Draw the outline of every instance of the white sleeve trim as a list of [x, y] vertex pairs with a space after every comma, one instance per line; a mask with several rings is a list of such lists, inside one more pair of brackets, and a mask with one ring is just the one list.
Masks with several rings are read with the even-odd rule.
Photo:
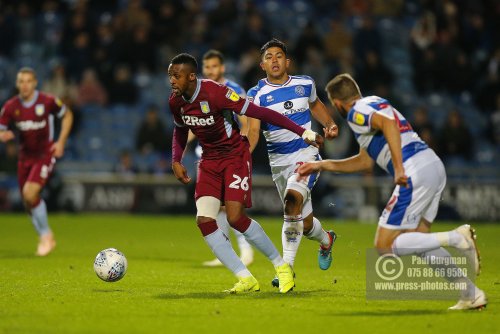
[[241, 110], [240, 113], [240, 115], [245, 115], [246, 112], [250, 102], [248, 99], [245, 99], [245, 101], [244, 105]]

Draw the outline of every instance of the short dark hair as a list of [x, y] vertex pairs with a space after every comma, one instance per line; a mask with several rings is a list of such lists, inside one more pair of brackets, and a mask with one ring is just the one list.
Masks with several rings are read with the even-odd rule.
[[203, 55], [203, 60], [211, 59], [214, 58], [218, 58], [221, 64], [224, 64], [224, 58], [223, 54], [219, 51], [214, 49], [212, 49], [208, 51]]
[[197, 73], [198, 67], [197, 61], [196, 61], [195, 57], [187, 53], [181, 53], [172, 58], [171, 62], [169, 62], [173, 65], [184, 64], [186, 64], [193, 68], [192, 69], [194, 73]]
[[23, 67], [18, 70], [18, 74], [21, 73], [29, 73], [34, 77], [32, 78], [37, 79], [37, 75], [35, 70], [33, 68], [29, 67]]
[[359, 87], [354, 79], [349, 74], [345, 73], [336, 76], [327, 84], [325, 89], [330, 99], [337, 99], [343, 102], [348, 102], [353, 99], [362, 96]]
[[273, 38], [273, 39], [267, 42], [261, 47], [260, 52], [261, 57], [265, 52], [268, 49], [272, 47], [276, 47], [281, 48], [284, 53], [286, 57], [287, 53], [287, 48], [284, 42], [281, 41], [276, 38]]

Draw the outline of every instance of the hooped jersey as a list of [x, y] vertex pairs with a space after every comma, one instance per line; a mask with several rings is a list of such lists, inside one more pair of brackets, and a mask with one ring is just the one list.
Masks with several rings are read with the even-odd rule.
[[410, 124], [402, 114], [392, 106], [387, 100], [377, 96], [369, 96], [360, 99], [355, 103], [348, 113], [347, 118], [348, 123], [354, 134], [361, 148], [365, 149], [369, 155], [381, 168], [394, 175], [394, 171], [390, 152], [388, 144], [382, 132], [371, 127], [371, 120], [374, 113], [379, 113], [396, 120], [400, 130], [403, 162], [422, 150], [428, 149], [427, 145], [412, 128]]
[[[248, 91], [247, 99], [253, 102], [257, 105], [269, 108], [285, 116], [297, 124], [307, 129], [311, 129], [311, 112], [309, 108], [309, 103], [316, 101], [317, 97], [315, 84], [313, 79], [307, 76], [289, 76], [289, 78], [284, 84], [280, 85], [270, 83], [267, 79], [260, 80], [257, 85]], [[266, 139], [270, 165], [273, 167], [291, 165], [303, 160], [300, 158], [305, 155], [310, 156], [318, 155], [318, 149], [309, 145], [298, 135], [286, 129], [263, 122], [261, 122], [261, 128]]]

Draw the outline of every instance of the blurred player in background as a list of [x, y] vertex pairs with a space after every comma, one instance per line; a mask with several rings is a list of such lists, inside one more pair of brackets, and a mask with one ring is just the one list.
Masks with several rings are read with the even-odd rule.
[[234, 251], [229, 240], [217, 226], [216, 220], [221, 204], [225, 204], [229, 225], [243, 233], [246, 239], [272, 262], [278, 275], [280, 293], [286, 293], [295, 287], [292, 269], [283, 259], [260, 225], [245, 214], [245, 207], [251, 207], [251, 176], [252, 164], [248, 141], [240, 134], [240, 130], [234, 119], [233, 112], [250, 117], [260, 118], [265, 121], [288, 129], [303, 137], [310, 144], [315, 145], [322, 144], [323, 138], [313, 131], [302, 128], [281, 115], [268, 109], [257, 106], [244, 99], [231, 89], [212, 81], [197, 78], [197, 63], [194, 57], [184, 53], [173, 58], [168, 69], [169, 80], [172, 88], [172, 94], [169, 100], [170, 109], [173, 115], [175, 124], [173, 136], [172, 169], [177, 179], [185, 185], [191, 181], [186, 169], [181, 162], [188, 138], [189, 129], [198, 139], [203, 151], [198, 168], [198, 174], [195, 190], [195, 196], [197, 211], [197, 224], [208, 245], [220, 261], [235, 274], [239, 281], [227, 293], [241, 293], [261, 290], [259, 284]]
[[[5, 142], [12, 140], [15, 136], [8, 126], [12, 123], [19, 132], [20, 152], [18, 163], [18, 180], [24, 204], [31, 218], [33, 224], [39, 236], [39, 241], [36, 253], [37, 256], [44, 256], [50, 253], [56, 245], [54, 236], [49, 226], [46, 204], [40, 195], [42, 190], [53, 170], [56, 159], [62, 157], [64, 153], [64, 147], [72, 126], [73, 120], [72, 112], [58, 99], [37, 90], [37, 79], [35, 71], [30, 68], [21, 68], [17, 74], [16, 86], [20, 94], [13, 97], [6, 102], [0, 113], [0, 141]], [[57, 141], [53, 142], [54, 128], [54, 117], [61, 119], [61, 129]]]
[[[238, 84], [224, 77], [225, 71], [224, 58], [221, 52], [214, 50], [209, 50], [203, 55], [202, 72], [204, 77], [214, 81], [230, 88], [238, 94], [241, 98], [245, 98], [246, 96], [245, 90]], [[246, 240], [242, 233], [235, 229], [231, 229], [235, 234], [240, 252], [240, 259], [246, 266], [250, 265], [253, 261], [254, 256], [252, 247]], [[230, 226], [227, 220], [227, 216], [224, 207], [221, 208], [216, 220], [219, 227], [225, 235], [229, 237]], [[245, 116], [237, 115], [236, 114], [239, 125], [241, 134], [246, 136], [247, 132], [247, 121]], [[203, 265], [211, 267], [218, 266], [222, 266], [222, 263], [216, 258], [212, 260], [204, 262]], [[196, 153], [199, 159], [201, 156], [201, 147], [199, 144], [196, 149]], [[190, 132], [189, 142], [195, 136], [191, 136], [192, 132]]]
[[[305, 180], [299, 181], [297, 171], [298, 166], [307, 161], [321, 160], [317, 147], [310, 146], [299, 136], [292, 132], [281, 127], [261, 122], [259, 119], [249, 119], [249, 131], [248, 136], [252, 153], [257, 145], [261, 128], [266, 139], [272, 176], [284, 206], [284, 217], [282, 233], [283, 259], [293, 267], [297, 252], [303, 235], [308, 239], [317, 241], [320, 245], [318, 259], [320, 268], [325, 271], [330, 267], [332, 260], [331, 252], [336, 236], [333, 231], [326, 232], [318, 219], [313, 216], [313, 210], [311, 200], [311, 192], [320, 174], [316, 172]], [[285, 116], [299, 125], [311, 129], [311, 116], [319, 122], [324, 128], [325, 137], [330, 140], [338, 135], [338, 129], [325, 106], [317, 96], [314, 80], [307, 76], [292, 76], [288, 74], [290, 61], [287, 57], [287, 49], [285, 44], [277, 39], [273, 39], [265, 44], [261, 49], [261, 68], [266, 72], [267, 78], [260, 80], [258, 85], [248, 91], [248, 99], [258, 105], [269, 108]], [[271, 283], [277, 287], [279, 281], [275, 278]]]
[[[449, 246], [471, 253], [477, 274], [480, 269], [479, 255], [476, 245], [475, 231], [468, 225], [463, 225], [452, 231], [435, 233], [430, 233], [431, 224], [436, 216], [441, 196], [446, 184], [446, 175], [444, 166], [440, 159], [414, 131], [409, 123], [400, 112], [390, 105], [389, 101], [377, 96], [363, 97], [357, 84], [349, 74], [340, 74], [330, 81], [326, 88], [331, 103], [348, 122], [360, 146], [360, 153], [344, 160], [328, 160], [306, 163], [299, 168], [299, 175], [305, 176], [325, 170], [341, 173], [353, 173], [372, 169], [374, 160], [383, 169], [392, 175], [396, 186], [380, 218], [374, 244], [380, 253], [392, 253], [399, 256], [417, 254], [434, 263], [442, 263], [433, 266], [439, 268], [453, 262], [451, 256], [444, 246]], [[487, 304], [486, 294], [465, 277], [446, 278], [452, 281], [466, 282], [467, 290], [461, 291], [460, 301], [449, 309], [456, 310], [482, 308]], [[439, 261], [431, 261], [432, 257]]]

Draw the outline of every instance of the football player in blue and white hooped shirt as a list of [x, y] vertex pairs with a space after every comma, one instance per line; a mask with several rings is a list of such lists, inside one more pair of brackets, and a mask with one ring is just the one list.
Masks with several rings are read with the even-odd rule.
[[[286, 262], [293, 266], [297, 251], [303, 234], [309, 239], [314, 240], [320, 243], [319, 265], [321, 269], [325, 270], [329, 268], [332, 260], [331, 249], [336, 237], [333, 231], [326, 232], [322, 227], [320, 221], [313, 217], [313, 211], [311, 201], [311, 191], [320, 173], [313, 174], [306, 180], [298, 181], [296, 170], [299, 165], [307, 161], [320, 159], [317, 148], [308, 146], [301, 137], [285, 129], [261, 122], [256, 119], [248, 119], [249, 127], [248, 137], [251, 151], [256, 147], [261, 128], [266, 139], [269, 157], [273, 178], [284, 206], [284, 220], [282, 232], [283, 257]], [[313, 79], [307, 76], [292, 76], [287, 73], [290, 61], [287, 57], [287, 50], [285, 44], [277, 39], [273, 39], [265, 44], [261, 49], [261, 68], [266, 72], [267, 78], [260, 80], [257, 85], [248, 91], [247, 98], [255, 104], [269, 108], [282, 114], [307, 129], [311, 129], [311, 118], [313, 117], [323, 125], [326, 139], [332, 139], [338, 135], [338, 129], [325, 106], [316, 95], [316, 88]]]
[[[342, 116], [346, 118], [360, 146], [360, 154], [341, 160], [327, 160], [303, 164], [298, 171], [302, 177], [325, 170], [341, 173], [352, 173], [372, 169], [374, 161], [383, 169], [392, 175], [396, 186], [388, 202], [379, 219], [375, 240], [375, 245], [380, 253], [392, 253], [399, 256], [415, 254], [435, 263], [437, 268], [441, 268], [446, 272], [453, 260], [444, 245], [468, 252], [476, 268], [474, 275], [479, 273], [480, 266], [478, 253], [475, 243], [475, 231], [468, 225], [463, 225], [449, 232], [430, 233], [431, 224], [436, 216], [441, 196], [446, 183], [446, 175], [444, 166], [441, 160], [414, 131], [404, 116], [385, 99], [377, 96], [362, 97], [358, 85], [349, 74], [340, 74], [330, 81], [326, 88], [330, 101]], [[455, 310], [481, 308], [487, 304], [486, 294], [479, 289], [465, 275], [460, 277], [445, 277], [452, 282], [465, 282], [467, 288], [460, 291], [461, 297], [458, 303], [449, 309]]]

